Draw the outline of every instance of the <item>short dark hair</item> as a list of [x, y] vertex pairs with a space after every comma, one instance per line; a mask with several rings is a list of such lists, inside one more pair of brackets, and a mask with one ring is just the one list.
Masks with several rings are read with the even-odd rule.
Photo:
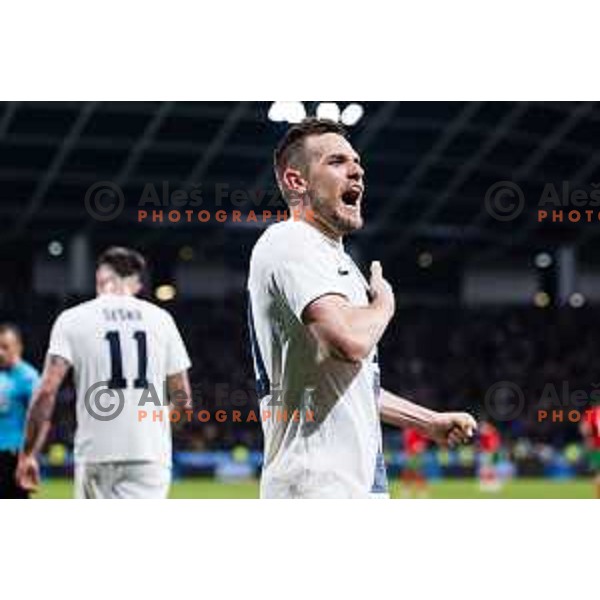
[[136, 275], [142, 277], [146, 269], [146, 261], [140, 253], [130, 248], [113, 246], [104, 251], [98, 259], [97, 264], [98, 268], [105, 265], [111, 268], [118, 276], [123, 278]]
[[277, 179], [281, 186], [280, 178], [286, 166], [297, 159], [304, 147], [304, 142], [307, 137], [315, 135], [322, 135], [328, 133], [334, 133], [346, 138], [348, 137], [347, 131], [343, 125], [332, 120], [313, 117], [309, 117], [299, 123], [294, 125], [288, 129], [278, 144], [274, 152], [274, 167]]
[[12, 333], [17, 339], [21, 345], [23, 341], [23, 337], [20, 328], [16, 324], [8, 322], [0, 323], [0, 335], [3, 335], [7, 333]]

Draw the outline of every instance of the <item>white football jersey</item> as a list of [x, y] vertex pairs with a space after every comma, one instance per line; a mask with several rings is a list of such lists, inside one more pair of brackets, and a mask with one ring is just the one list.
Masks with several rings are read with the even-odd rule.
[[[52, 329], [48, 353], [65, 358], [73, 367], [77, 398], [76, 404], [77, 428], [75, 439], [75, 460], [85, 462], [148, 461], [171, 464], [171, 433], [165, 377], [187, 370], [191, 364], [185, 347], [173, 318], [164, 310], [148, 302], [132, 296], [105, 294], [60, 313]], [[141, 411], [147, 411], [145, 419]]]
[[[257, 242], [252, 253], [248, 283], [249, 295], [248, 315], [265, 441], [265, 451], [261, 487], [262, 497], [346, 497], [363, 498], [388, 494], [382, 451], [379, 409], [379, 371], [375, 349], [360, 365], [321, 355], [315, 339], [302, 321], [303, 310], [314, 300], [328, 294], [341, 294], [354, 306], [368, 306], [368, 284], [341, 244], [327, 237], [313, 226], [304, 222], [290, 220], [270, 226]], [[271, 418], [264, 418], [264, 410], [270, 411]], [[290, 418], [295, 409], [299, 418]]]

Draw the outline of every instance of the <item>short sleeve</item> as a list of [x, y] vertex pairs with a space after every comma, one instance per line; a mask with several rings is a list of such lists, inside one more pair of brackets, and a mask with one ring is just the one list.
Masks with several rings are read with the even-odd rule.
[[276, 286], [287, 302], [292, 311], [301, 322], [304, 309], [312, 302], [325, 295], [332, 294], [347, 296], [347, 292], [342, 284], [337, 261], [332, 261], [330, 256], [320, 253], [312, 254], [312, 257], [304, 256], [299, 252], [295, 252], [286, 259], [281, 261], [275, 266], [273, 274]]
[[70, 363], [73, 364], [73, 347], [69, 335], [65, 314], [63, 312], [56, 320], [52, 328], [48, 350], [48, 354], [56, 355], [62, 357]]
[[191, 362], [189, 356], [182, 338], [175, 322], [171, 315], [168, 315], [168, 338], [167, 363], [166, 372], [167, 376], [182, 372], [188, 370], [191, 366]]

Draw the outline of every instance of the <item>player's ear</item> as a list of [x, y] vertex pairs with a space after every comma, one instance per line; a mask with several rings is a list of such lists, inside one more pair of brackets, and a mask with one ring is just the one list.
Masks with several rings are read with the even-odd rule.
[[284, 187], [290, 195], [297, 196], [301, 196], [305, 194], [307, 190], [307, 182], [302, 173], [299, 169], [289, 166], [283, 171], [281, 179]]

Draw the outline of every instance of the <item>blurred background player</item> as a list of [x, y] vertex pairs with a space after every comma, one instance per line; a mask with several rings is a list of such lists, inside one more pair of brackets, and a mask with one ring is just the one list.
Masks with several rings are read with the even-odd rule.
[[424, 497], [428, 496], [427, 480], [424, 467], [424, 455], [427, 449], [429, 441], [427, 437], [417, 429], [410, 427], [403, 431], [403, 443], [406, 460], [404, 469], [402, 471], [400, 480], [403, 487], [403, 496], [408, 497]]
[[35, 368], [22, 359], [23, 346], [22, 337], [18, 328], [11, 324], [0, 324], [0, 498], [19, 498], [24, 499], [29, 497], [28, 491], [17, 484], [16, 477], [17, 458], [23, 442], [23, 433], [27, 409], [33, 392], [39, 381], [39, 375]]
[[580, 424], [580, 429], [587, 451], [588, 461], [589, 467], [594, 476], [596, 498], [600, 499], [600, 404], [597, 404], [587, 411], [584, 412]]
[[[187, 374], [190, 362], [186, 349], [173, 319], [167, 311], [134, 296], [141, 291], [145, 262], [139, 253], [128, 248], [112, 247], [99, 257], [96, 275], [97, 298], [60, 313], [53, 327], [41, 382], [34, 396], [28, 415], [24, 448], [19, 459], [18, 474], [20, 485], [29, 490], [39, 485], [39, 470], [36, 455], [41, 449], [48, 431], [58, 389], [68, 371], [73, 367], [77, 396], [77, 429], [75, 439], [75, 495], [80, 498], [163, 498], [167, 496], [171, 477], [171, 432], [169, 411], [182, 411], [191, 408], [191, 392]], [[151, 418], [140, 419], [140, 409], [153, 413]], [[169, 397], [175, 402], [169, 406]], [[113, 415], [107, 412], [113, 406]]]
[[497, 428], [489, 420], [485, 420], [480, 423], [478, 436], [479, 442], [478, 470], [479, 486], [482, 491], [491, 492], [497, 492], [501, 490], [502, 484], [502, 479], [499, 474], [498, 463], [500, 458], [501, 442], [501, 437]]

